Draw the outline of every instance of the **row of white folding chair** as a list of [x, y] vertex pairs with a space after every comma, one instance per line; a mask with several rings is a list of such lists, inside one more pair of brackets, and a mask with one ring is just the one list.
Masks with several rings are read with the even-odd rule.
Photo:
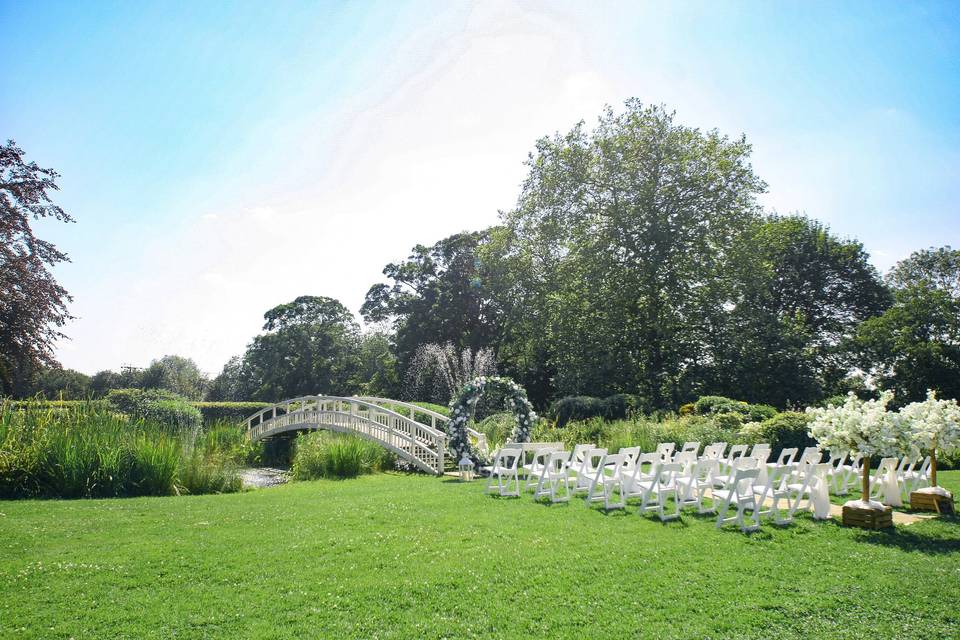
[[[767, 464], [766, 480], [760, 480], [761, 467], [741, 462], [732, 475], [727, 477], [723, 487], [711, 491], [718, 514], [716, 527], [720, 529], [723, 525], [733, 522], [746, 532], [759, 529], [761, 516], [771, 516], [776, 524], [789, 524], [802, 503], [805, 510], [814, 510], [818, 501], [827, 501], [819, 506], [824, 509], [823, 518], [829, 514], [829, 499], [826, 490], [828, 463], [809, 463], [798, 469], [789, 465], [774, 464], [772, 468]], [[745, 517], [749, 510], [752, 524], [747, 524]], [[729, 516], [730, 509], [736, 509], [736, 515]], [[780, 500], [787, 502], [785, 508], [781, 508]]]
[[[910, 493], [918, 488], [929, 485], [930, 457], [922, 459], [905, 456], [899, 459], [892, 457], [882, 458], [879, 466], [872, 476], [870, 493], [871, 499], [876, 499], [887, 505], [896, 507], [903, 506], [905, 498], [908, 498]], [[915, 468], [919, 461], [920, 469]]]

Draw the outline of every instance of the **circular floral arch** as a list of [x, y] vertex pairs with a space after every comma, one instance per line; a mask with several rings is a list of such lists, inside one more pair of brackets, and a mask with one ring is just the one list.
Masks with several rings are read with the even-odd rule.
[[450, 438], [450, 446], [459, 461], [465, 454], [478, 466], [487, 462], [473, 450], [468, 437], [467, 424], [480, 397], [486, 392], [490, 391], [504, 393], [506, 405], [514, 412], [517, 423], [510, 437], [510, 442], [528, 442], [531, 430], [537, 416], [523, 388], [509, 378], [481, 376], [466, 384], [455, 399], [451, 403], [451, 418], [447, 426], [448, 434]]

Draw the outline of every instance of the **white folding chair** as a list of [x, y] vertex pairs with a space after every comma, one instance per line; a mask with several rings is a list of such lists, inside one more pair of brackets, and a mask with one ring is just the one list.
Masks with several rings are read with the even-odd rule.
[[556, 450], [554, 447], [547, 447], [536, 450], [530, 463], [523, 465], [526, 479], [524, 490], [528, 490], [532, 487], [536, 487], [540, 479], [546, 468], [547, 460], [552, 452]]
[[901, 492], [896, 476], [896, 471], [898, 464], [898, 459], [893, 457], [882, 458], [878, 468], [871, 477], [870, 496], [872, 500], [878, 500], [886, 505], [897, 507], [902, 506]]
[[[661, 463], [657, 465], [655, 474], [651, 480], [641, 481], [637, 484], [642, 489], [641, 504], [638, 513], [643, 514], [656, 507], [661, 521], [672, 520], [680, 517], [680, 505], [677, 478], [681, 470], [680, 464], [674, 463]], [[666, 515], [666, 501], [671, 495], [674, 499], [674, 514]]]
[[740, 444], [742, 445], [732, 445], [726, 458], [724, 458], [719, 461], [720, 473], [724, 474], [729, 473], [737, 459], [746, 456], [749, 446]]
[[757, 459], [760, 464], [764, 465], [768, 462], [771, 452], [771, 445], [766, 443], [758, 443], [753, 446], [748, 456]]
[[552, 503], [569, 501], [571, 495], [570, 478], [568, 471], [568, 466], [572, 455], [570, 451], [560, 451], [554, 450], [549, 452], [544, 469], [539, 478], [534, 494], [534, 500], [548, 496]]
[[[759, 468], [740, 468], [735, 471], [724, 488], [712, 490], [712, 495], [715, 505], [719, 503], [716, 528], [721, 529], [725, 523], [735, 522], [743, 532], [754, 531], [760, 529], [760, 514], [758, 506], [758, 499], [752, 488], [759, 476]], [[748, 509], [751, 513], [753, 524], [748, 526], [743, 517]], [[736, 516], [728, 515], [731, 508], [736, 508]]]
[[677, 455], [689, 452], [693, 452], [694, 458], [696, 458], [699, 451], [700, 445], [700, 441], [690, 441], [684, 443], [681, 448]]
[[[773, 467], [765, 464], [766, 474], [765, 482], [754, 484], [753, 490], [758, 502], [758, 511], [760, 516], [771, 516], [776, 524], [789, 524], [793, 519], [793, 513], [791, 507], [791, 494], [787, 482], [793, 469], [786, 465], [778, 465], [774, 463]], [[785, 501], [785, 507], [781, 508], [780, 504], [781, 500]], [[769, 507], [764, 503], [769, 499], [771, 503]]]
[[740, 457], [735, 459], [728, 469], [726, 473], [720, 469], [720, 463], [718, 463], [718, 472], [713, 477], [713, 482], [714, 486], [720, 488], [727, 487], [738, 470], [743, 469], [752, 469], [758, 467], [756, 459], [747, 457]]
[[704, 506], [703, 499], [707, 494], [708, 490], [712, 488], [713, 484], [712, 478], [718, 467], [718, 461], [710, 459], [702, 459], [697, 461], [690, 467], [677, 476], [677, 482], [679, 489], [679, 500], [681, 509], [687, 506], [696, 506], [700, 514], [714, 510]]
[[717, 442], [706, 446], [702, 455], [701, 458], [706, 459], [710, 459], [720, 461], [723, 457], [724, 452], [727, 446], [727, 442]]
[[496, 479], [500, 496], [520, 496], [519, 464], [522, 457], [522, 449], [504, 447], [497, 452], [494, 464], [491, 469], [485, 493], [490, 493], [493, 481]]
[[574, 495], [584, 491], [589, 493], [597, 474], [597, 470], [602, 468], [602, 463], [608, 451], [604, 448], [593, 448], [588, 450], [584, 453], [582, 461], [576, 473], [573, 490]]
[[594, 444], [591, 443], [587, 444], [581, 444], [575, 445], [567, 465], [568, 473], [575, 479], [583, 463], [585, 457], [588, 452], [597, 446]]
[[656, 451], [661, 457], [661, 461], [668, 462], [672, 460], [673, 452], [675, 448], [675, 444], [672, 442], [658, 444]]
[[843, 463], [838, 466], [834, 473], [834, 484], [835, 492], [839, 495], [843, 495], [847, 494], [851, 487], [855, 486], [861, 474], [862, 458], [862, 454], [856, 454], [850, 458], [849, 463]]
[[[788, 518], [792, 520], [802, 501], [807, 500], [803, 510], [814, 512], [815, 517], [825, 518], [829, 516], [829, 493], [827, 489], [827, 474], [829, 467], [828, 463], [807, 463], [792, 472], [793, 482], [788, 482], [786, 487], [790, 495], [791, 506]], [[819, 504], [823, 500], [827, 504]]]
[[[597, 468], [594, 480], [590, 487], [587, 497], [587, 504], [603, 500], [605, 510], [626, 507], [626, 496], [623, 473], [624, 467], [624, 454], [617, 454], [607, 454]], [[613, 499], [615, 494], [617, 498]]]
[[635, 459], [633, 468], [624, 477], [624, 486], [627, 494], [627, 498], [634, 497], [638, 497], [643, 495], [643, 490], [639, 483], [651, 480], [655, 476], [658, 465], [661, 461], [660, 455], [656, 453], [642, 453]]
[[906, 474], [903, 480], [904, 485], [908, 494], [913, 492], [921, 488], [929, 486], [930, 480], [931, 459], [930, 456], [926, 456], [918, 470], [912, 470]]

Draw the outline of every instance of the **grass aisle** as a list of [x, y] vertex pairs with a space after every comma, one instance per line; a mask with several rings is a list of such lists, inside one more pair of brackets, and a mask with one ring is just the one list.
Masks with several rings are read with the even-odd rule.
[[[711, 518], [686, 514], [681, 522], [668, 524], [630, 512], [605, 515], [582, 504], [543, 506], [531, 501], [485, 498], [480, 481], [469, 485], [430, 477], [383, 474], [346, 481], [317, 481], [233, 495], [98, 500], [0, 502], [0, 638], [302, 638], [583, 637], [589, 627], [591, 637], [956, 638], [960, 627], [960, 522], [921, 522], [891, 533], [871, 533], [807, 519], [783, 530], [765, 523], [762, 533], [746, 536], [733, 529], [716, 532]], [[943, 483], [960, 490], [960, 472], [941, 473]]]

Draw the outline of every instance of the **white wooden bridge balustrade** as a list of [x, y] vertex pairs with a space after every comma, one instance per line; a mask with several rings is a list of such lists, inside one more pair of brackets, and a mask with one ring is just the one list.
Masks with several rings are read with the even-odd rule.
[[247, 434], [252, 442], [289, 431], [322, 429], [351, 434], [373, 441], [396, 453], [399, 457], [428, 472], [442, 475], [447, 451], [447, 438], [440, 425], [448, 419], [440, 414], [416, 407], [416, 412], [428, 416], [432, 424], [428, 425], [415, 420], [411, 411], [409, 417], [397, 412], [393, 407], [404, 411], [416, 405], [377, 398], [322, 396], [305, 396], [284, 401], [266, 408], [247, 419]]

